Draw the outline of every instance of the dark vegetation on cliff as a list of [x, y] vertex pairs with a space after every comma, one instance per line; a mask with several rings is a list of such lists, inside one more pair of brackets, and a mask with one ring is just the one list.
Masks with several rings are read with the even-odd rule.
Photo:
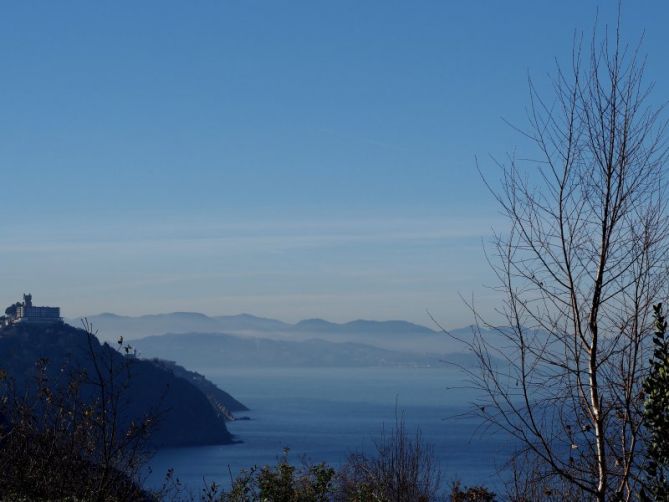
[[[156, 417], [156, 424], [150, 438], [151, 446], [168, 447], [230, 443], [232, 438], [226, 427], [220, 408], [211, 405], [218, 396], [212, 383], [208, 388], [209, 396], [199, 388], [207, 384], [201, 380], [195, 385], [196, 378], [183, 370], [168, 369], [166, 364], [134, 358], [130, 350], [124, 353], [106, 344], [100, 344], [96, 338], [85, 331], [65, 324], [18, 324], [0, 330], [0, 367], [11, 377], [18, 392], [33, 394], [39, 391], [35, 381], [35, 363], [44, 361], [44, 375], [48, 380], [50, 389], [54, 392], [66, 387], [74, 375], [84, 373], [89, 378], [97, 377], [111, 380], [109, 385], [124, 391], [118, 409], [120, 425], [124, 426], [144, 416]], [[99, 388], [85, 380], [81, 389], [82, 399], [96, 399]]]
[[188, 370], [172, 361], [160, 359], [150, 359], [149, 361], [158, 367], [170, 372], [176, 377], [189, 382], [202, 392], [219, 415], [223, 417], [227, 420], [235, 420], [233, 412], [244, 411], [248, 411], [247, 407], [233, 397], [228, 393], [222, 390], [202, 375], [196, 372]]

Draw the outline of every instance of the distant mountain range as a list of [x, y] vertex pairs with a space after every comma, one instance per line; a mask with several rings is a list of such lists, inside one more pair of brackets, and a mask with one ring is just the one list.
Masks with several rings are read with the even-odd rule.
[[[401, 320], [381, 321], [359, 320], [343, 323], [336, 323], [321, 319], [306, 319], [293, 324], [249, 314], [214, 316], [191, 312], [175, 312], [132, 317], [107, 313], [91, 316], [87, 318], [98, 331], [100, 340], [115, 341], [122, 335], [145, 357], [154, 357], [171, 360], [191, 368], [210, 369], [226, 366], [274, 367], [319, 366], [340, 366], [349, 367], [372, 366], [433, 366], [448, 361], [467, 366], [474, 364], [474, 356], [469, 352], [466, 341], [471, 339], [473, 332], [471, 327], [460, 328], [448, 334], [417, 324]], [[484, 333], [488, 342], [499, 343], [499, 335], [491, 330]], [[70, 319], [69, 323], [76, 325], [82, 321]]]
[[[211, 317], [201, 313], [189, 312], [172, 312], [174, 313], [144, 315], [135, 317], [105, 313], [86, 317], [99, 332], [100, 339], [112, 341], [121, 336], [129, 340], [168, 333], [215, 333], [271, 335], [318, 335], [325, 334], [356, 335], [382, 335], [387, 336], [410, 335], [436, 335], [437, 332], [424, 326], [404, 321], [380, 321], [358, 320], [340, 324], [320, 319], [307, 319], [294, 324], [247, 314]], [[81, 319], [65, 319], [70, 325], [81, 326]]]
[[236, 367], [345, 367], [380, 366], [403, 366], [426, 367], [442, 365], [444, 359], [456, 360], [460, 363], [472, 362], [470, 354], [451, 354], [445, 356], [394, 351], [360, 343], [342, 342], [334, 342], [318, 339], [299, 341], [281, 340], [244, 336], [239, 336], [216, 333], [186, 333], [146, 337], [132, 342], [133, 346], [141, 356], [173, 360], [183, 365], [204, 371], [208, 369]]

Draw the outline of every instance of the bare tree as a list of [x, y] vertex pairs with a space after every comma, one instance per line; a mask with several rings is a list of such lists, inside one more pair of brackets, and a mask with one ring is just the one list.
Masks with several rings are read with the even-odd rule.
[[[78, 334], [87, 337], [81, 357], [54, 363], [45, 358], [37, 360], [35, 378], [18, 379], [0, 368], [0, 491], [3, 500], [151, 500], [150, 494], [142, 488], [143, 469], [148, 456], [147, 440], [156, 423], [156, 415], [138, 416], [133, 422], [127, 419], [123, 402], [129, 397], [132, 365], [135, 361], [129, 354], [130, 348], [119, 340], [117, 349], [98, 343], [91, 325], [85, 321], [85, 331]], [[126, 352], [122, 357], [118, 351]]]
[[[374, 443], [374, 450], [371, 455], [363, 452], [351, 453], [339, 473], [339, 491], [334, 499], [343, 501], [358, 500], [377, 500], [399, 502], [427, 502], [439, 500], [441, 473], [430, 445], [425, 443], [419, 429], [412, 438], [406, 429], [404, 417], [396, 412], [396, 421], [389, 434], [384, 430], [379, 438]], [[463, 495], [462, 491], [457, 487], [453, 492]]]
[[619, 21], [614, 33], [593, 34], [589, 49], [584, 50], [582, 39], [575, 38], [571, 66], [566, 70], [559, 65], [553, 79], [554, 99], [544, 100], [530, 81], [529, 128], [523, 132], [539, 150], [539, 160], [521, 162], [513, 158], [500, 163], [503, 173], [501, 189], [492, 189], [510, 227], [495, 238], [495, 251], [489, 257], [505, 299], [500, 310], [507, 326], [493, 327], [477, 314], [478, 328], [469, 345], [478, 357], [480, 370], [471, 375], [486, 397], [476, 408], [489, 422], [511, 433], [520, 443], [515, 465], [523, 465], [525, 480], [546, 497], [576, 496], [598, 500], [631, 499], [638, 489], [643, 429], [641, 382], [647, 367], [647, 342], [652, 336], [652, 305], [666, 296], [669, 229], [665, 204], [664, 166], [667, 155], [666, 124], [661, 117], [662, 106], [653, 106], [648, 97], [653, 85], [644, 84], [644, 61], [638, 49], [621, 42]]

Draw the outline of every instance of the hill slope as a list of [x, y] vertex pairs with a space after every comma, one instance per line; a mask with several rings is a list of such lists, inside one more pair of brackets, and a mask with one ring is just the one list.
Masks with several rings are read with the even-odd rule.
[[[167, 447], [230, 443], [232, 439], [219, 410], [215, 409], [206, 395], [192, 383], [155, 363], [125, 356], [107, 344], [101, 345], [95, 337], [91, 337], [83, 330], [64, 324], [20, 324], [0, 329], [0, 366], [16, 383], [18, 388], [31, 389], [35, 374], [35, 362], [46, 358], [49, 383], [53, 386], [65, 386], [72, 372], [83, 370], [90, 375], [96, 375], [96, 362], [106, 376], [110, 367], [114, 367], [117, 377], [127, 368], [130, 376], [126, 381], [128, 386], [123, 395], [120, 422], [127, 424], [148, 414], [159, 416], [158, 424], [151, 438], [154, 446]], [[91, 385], [88, 391], [91, 396], [95, 396], [95, 388]]]
[[202, 375], [196, 372], [188, 370], [172, 361], [160, 359], [151, 359], [150, 362], [172, 373], [179, 378], [183, 379], [191, 383], [201, 391], [207, 398], [218, 414], [227, 420], [236, 420], [232, 412], [241, 411], [247, 411], [249, 409], [226, 392], [220, 389]]

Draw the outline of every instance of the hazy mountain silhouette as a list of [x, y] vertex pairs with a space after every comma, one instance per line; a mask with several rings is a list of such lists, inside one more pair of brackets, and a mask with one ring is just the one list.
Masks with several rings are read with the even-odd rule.
[[405, 321], [381, 321], [357, 320], [345, 323], [335, 323], [320, 319], [307, 319], [299, 322], [291, 326], [291, 331], [299, 332], [318, 333], [372, 334], [435, 334], [436, 332], [426, 327]]
[[245, 313], [241, 314], [224, 316], [217, 316], [213, 318], [218, 321], [220, 326], [226, 331], [230, 332], [235, 331], [275, 331], [279, 332], [291, 329], [291, 325], [287, 323], [275, 319], [260, 317]]
[[[218, 320], [199, 313], [189, 312], [174, 312], [175, 313], [141, 315], [137, 317], [123, 316], [110, 313], [105, 313], [88, 317], [93, 326], [98, 332], [99, 339], [107, 341], [114, 341], [121, 336], [128, 340], [145, 336], [155, 335], [170, 332], [182, 332], [197, 331], [206, 332], [221, 329]], [[65, 319], [68, 323], [76, 327], [82, 327], [81, 319]]]
[[[287, 323], [274, 319], [259, 317], [249, 314], [210, 317], [200, 313], [188, 312], [172, 312], [174, 313], [144, 315], [134, 317], [105, 313], [91, 316], [87, 318], [99, 332], [101, 339], [112, 341], [123, 335], [127, 340], [168, 333], [213, 333], [275, 335], [335, 334], [360, 336], [371, 335], [434, 335], [438, 332], [426, 327], [405, 321], [381, 321], [357, 320], [345, 323], [335, 323], [321, 319], [307, 319], [294, 324]], [[81, 326], [81, 319], [67, 319], [66, 321], [75, 326]]]
[[421, 354], [406, 352], [393, 351], [359, 343], [343, 342], [334, 342], [318, 339], [300, 341], [282, 340], [214, 333], [188, 333], [186, 334], [169, 334], [144, 338], [133, 341], [133, 345], [142, 356], [174, 360], [189, 367], [212, 369], [219, 367], [351, 367], [374, 366], [419, 366], [424, 367], [441, 365], [447, 360], [461, 364], [470, 365], [473, 361], [471, 354], [462, 353], [441, 355], [427, 353]]

